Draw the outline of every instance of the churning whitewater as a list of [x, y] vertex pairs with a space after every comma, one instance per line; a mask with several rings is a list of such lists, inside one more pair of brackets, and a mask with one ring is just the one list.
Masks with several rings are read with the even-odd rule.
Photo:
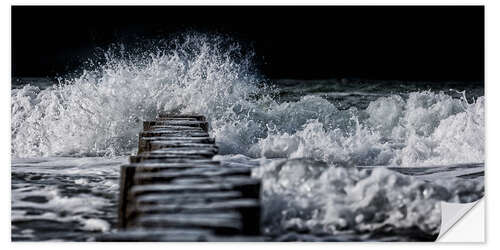
[[397, 94], [381, 97], [371, 102], [366, 110], [351, 109], [341, 111], [325, 98], [306, 94], [299, 101], [281, 102], [272, 97], [277, 90], [272, 88], [252, 69], [252, 55], [243, 55], [239, 46], [221, 37], [189, 36], [180, 41], [176, 40], [176, 49], [154, 52], [140, 61], [107, 53], [107, 61], [92, 71], [84, 71], [80, 77], [62, 80], [60, 84], [43, 90], [30, 85], [12, 91], [12, 154], [19, 157], [40, 156], [91, 155], [119, 155], [129, 153], [136, 144], [137, 134], [140, 128], [140, 121], [153, 118], [159, 111], [178, 112], [198, 112], [208, 115], [215, 135], [223, 153], [230, 154], [240, 153], [253, 157], [309, 157], [327, 162], [350, 161], [359, 165], [400, 165], [409, 166], [471, 162], [482, 162], [484, 155], [484, 97], [480, 97], [471, 104], [464, 98], [457, 99], [441, 92], [424, 91], [412, 92], [405, 98]]
[[[361, 171], [354, 166], [393, 166], [414, 167], [484, 162], [484, 96], [467, 96], [467, 90], [421, 89], [384, 91], [384, 83], [378, 83], [379, 89], [352, 91], [352, 86], [341, 81], [298, 81], [319, 89], [306, 90], [285, 80], [269, 80], [259, 74], [254, 63], [254, 54], [229, 37], [191, 34], [167, 41], [156, 41], [139, 52], [122, 45], [113, 46], [76, 77], [61, 78], [58, 84], [42, 89], [35, 85], [27, 85], [12, 90], [12, 135], [11, 152], [14, 158], [43, 157], [113, 157], [134, 153], [142, 121], [152, 119], [160, 112], [201, 113], [208, 118], [225, 164], [254, 166], [254, 175], [264, 180], [263, 188], [266, 232], [277, 235], [292, 231], [334, 235], [340, 232], [364, 232], [377, 229], [393, 231], [413, 229], [432, 235], [439, 233], [440, 219], [439, 201], [469, 202], [480, 198], [485, 190], [482, 179], [465, 180], [449, 179], [436, 181], [420, 180], [382, 168]], [[336, 91], [324, 91], [334, 85]]]

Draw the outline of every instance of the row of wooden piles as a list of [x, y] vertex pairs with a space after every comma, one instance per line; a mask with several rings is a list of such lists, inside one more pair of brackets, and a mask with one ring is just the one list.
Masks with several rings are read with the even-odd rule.
[[130, 163], [121, 167], [118, 231], [99, 240], [122, 241], [224, 241], [259, 240], [260, 230], [260, 181], [251, 177], [251, 169], [244, 167], [222, 167], [220, 162], [212, 159], [219, 151], [214, 139], [208, 135], [208, 123], [203, 115], [173, 115], [168, 114], [159, 116], [156, 120], [143, 122], [144, 129], [139, 136], [138, 154], [130, 157]]

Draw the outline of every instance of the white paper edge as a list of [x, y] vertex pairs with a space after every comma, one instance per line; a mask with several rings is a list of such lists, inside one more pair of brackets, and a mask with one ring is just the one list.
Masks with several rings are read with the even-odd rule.
[[484, 199], [479, 200], [471, 203], [453, 203], [441, 202], [441, 225], [440, 232], [436, 240], [438, 242], [485, 242], [484, 209]]

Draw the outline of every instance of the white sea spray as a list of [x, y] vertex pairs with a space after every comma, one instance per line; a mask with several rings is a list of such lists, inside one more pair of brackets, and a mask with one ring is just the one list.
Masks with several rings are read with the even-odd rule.
[[[324, 120], [314, 119], [296, 123], [295, 131], [281, 130], [269, 134], [254, 145], [253, 150], [268, 158], [285, 157], [306, 157], [327, 162], [347, 161], [359, 165], [390, 165], [411, 167], [463, 163], [484, 162], [484, 97], [480, 97], [473, 103], [468, 103], [465, 98], [455, 99], [443, 93], [437, 93], [428, 91], [410, 93], [409, 98], [405, 101], [399, 96], [382, 97], [371, 103], [366, 110], [346, 111], [340, 112], [333, 107], [327, 107], [335, 117], [331, 121], [322, 116]], [[319, 101], [318, 110], [332, 104], [326, 103], [323, 107]], [[299, 103], [312, 98], [305, 96]], [[287, 125], [293, 124], [293, 118]], [[346, 117], [352, 115], [350, 119]]]
[[[151, 119], [159, 112], [201, 113], [208, 117], [211, 135], [216, 137], [223, 164], [254, 167], [256, 176], [263, 179], [263, 190], [265, 226], [269, 232], [282, 232], [289, 229], [334, 233], [346, 231], [364, 232], [389, 227], [400, 229], [416, 227], [423, 232], [433, 234], [439, 231], [440, 215], [439, 201], [462, 202], [474, 201], [484, 193], [483, 181], [453, 179], [428, 182], [381, 168], [360, 171], [353, 166], [389, 166], [416, 167], [476, 162], [484, 162], [485, 146], [484, 96], [469, 102], [466, 97], [456, 98], [444, 92], [425, 90], [402, 94], [375, 95], [366, 109], [356, 108], [342, 109], [324, 96], [307, 93], [293, 101], [281, 101], [275, 96], [277, 86], [271, 86], [272, 81], [263, 79], [253, 67], [253, 53], [246, 53], [239, 44], [226, 37], [195, 34], [190, 34], [168, 42], [168, 46], [136, 54], [127, 52], [125, 47], [104, 53], [104, 60], [77, 76], [63, 79], [58, 84], [43, 90], [31, 85], [12, 90], [11, 118], [11, 152], [14, 157], [55, 157], [49, 166], [17, 159], [15, 173], [35, 171], [56, 174], [69, 165], [65, 173], [73, 185], [94, 186], [89, 175], [109, 175], [111, 171], [101, 157], [64, 160], [64, 156], [121, 156], [133, 153], [137, 146], [138, 133], [142, 128], [141, 121]], [[90, 212], [98, 215], [100, 209], [111, 204], [101, 198], [83, 194], [70, 197], [61, 194], [57, 188], [44, 190], [47, 204], [23, 201], [26, 195], [42, 195], [36, 189], [25, 193], [22, 185], [14, 193], [16, 206], [26, 205], [51, 210], [48, 214], [28, 216], [13, 210], [13, 220], [37, 219], [72, 220], [54, 213]], [[79, 213], [76, 218], [84, 230], [107, 231], [111, 226], [97, 216], [91, 219], [81, 217]], [[112, 180], [103, 179], [98, 182], [100, 188], [116, 192], [117, 186]]]
[[28, 85], [12, 91], [12, 154], [17, 157], [67, 155], [121, 155], [133, 152], [137, 142], [137, 134], [141, 128], [141, 121], [151, 119], [160, 111], [173, 112], [197, 112], [207, 116], [211, 125], [211, 133], [215, 136], [223, 154], [243, 154], [253, 157], [310, 157], [328, 162], [351, 161], [358, 165], [383, 165], [414, 166], [434, 164], [448, 164], [468, 162], [482, 162], [484, 158], [484, 97], [480, 97], [470, 104], [465, 97], [458, 99], [442, 92], [426, 91], [411, 92], [406, 98], [396, 94], [376, 99], [363, 111], [353, 107], [347, 110], [338, 110], [336, 105], [317, 95], [305, 95], [297, 101], [279, 102], [274, 96], [274, 91], [253, 67], [253, 53], [244, 53], [240, 45], [227, 37], [193, 34], [168, 42], [169, 46], [136, 56], [128, 55], [121, 46], [118, 52], [105, 52], [106, 60], [94, 69], [85, 71], [78, 77], [66, 79], [59, 84], [44, 90]]

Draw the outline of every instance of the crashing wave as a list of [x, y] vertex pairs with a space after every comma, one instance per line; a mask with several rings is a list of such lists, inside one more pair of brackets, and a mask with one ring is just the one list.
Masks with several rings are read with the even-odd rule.
[[106, 52], [102, 63], [74, 78], [68, 78], [58, 84], [43, 90], [31, 85], [12, 90], [12, 155], [20, 157], [66, 155], [121, 155], [130, 153], [134, 148], [141, 125], [140, 121], [153, 118], [160, 111], [202, 113], [208, 117], [212, 128], [211, 132], [217, 139], [222, 154], [242, 154], [252, 157], [307, 157], [328, 162], [351, 162], [357, 165], [387, 165], [414, 166], [434, 164], [447, 164], [484, 161], [484, 96], [470, 103], [465, 97], [455, 98], [443, 92], [423, 91], [412, 92], [403, 96], [397, 94], [380, 97], [369, 103], [366, 109], [352, 108], [340, 111], [335, 104], [320, 96], [307, 94], [298, 100], [282, 102], [275, 98], [276, 89], [260, 76], [253, 65], [253, 54], [249, 53], [233, 40], [224, 36], [192, 34], [157, 44], [141, 53], [127, 53], [124, 47]]

